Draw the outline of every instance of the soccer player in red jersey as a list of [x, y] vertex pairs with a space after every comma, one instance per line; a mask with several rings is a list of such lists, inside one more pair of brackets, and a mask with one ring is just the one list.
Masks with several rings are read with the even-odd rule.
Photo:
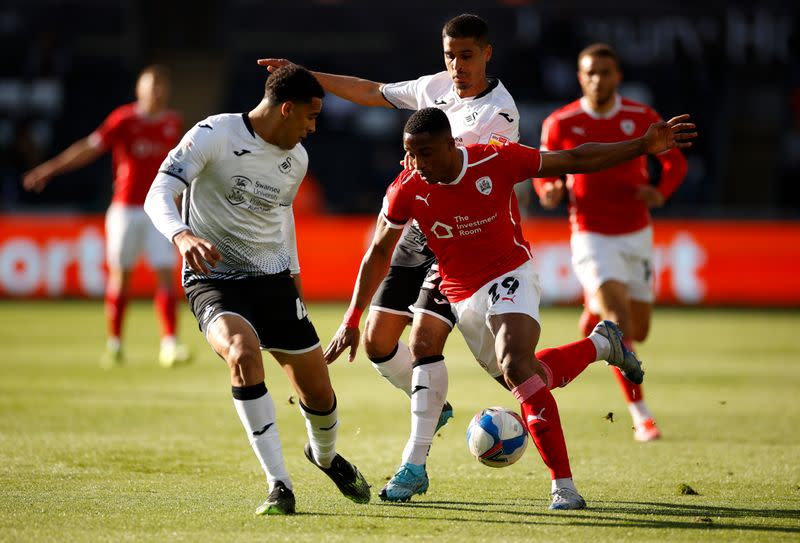
[[[386, 379], [411, 399], [411, 432], [402, 453], [400, 468], [379, 493], [382, 498], [402, 500], [408, 496], [408, 491], [402, 489], [407, 471], [404, 465], [424, 465], [436, 433], [453, 415], [453, 407], [447, 401], [439, 412], [422, 398], [428, 394], [438, 395], [448, 386], [447, 367], [443, 358], [445, 341], [456, 324], [456, 318], [447, 300], [439, 290], [440, 277], [436, 260], [420, 230], [412, 223], [395, 249], [389, 271], [371, 303], [365, 325], [364, 349], [374, 368]], [[448, 116], [455, 140], [460, 145], [519, 140], [519, 113], [512, 97], [501, 81], [486, 74], [493, 54], [487, 23], [475, 14], [461, 14], [445, 22], [441, 33], [445, 70], [413, 80], [385, 84], [356, 77], [314, 72], [327, 91], [360, 105], [418, 110], [424, 107], [438, 107]], [[262, 59], [258, 62], [272, 70], [287, 63], [286, 59]], [[400, 338], [409, 323], [411, 327], [408, 346]], [[428, 388], [416, 393], [418, 380], [428, 382]], [[435, 363], [419, 364], [432, 357], [441, 359]], [[516, 224], [521, 223], [515, 202]]]
[[[342, 325], [326, 349], [325, 358], [332, 362], [347, 348], [352, 361], [358, 344], [360, 317], [389, 266], [391, 255], [407, 221], [416, 219], [439, 263], [441, 290], [452, 305], [462, 332], [473, 354], [492, 377], [501, 376], [520, 404], [524, 420], [541, 456], [551, 472], [551, 509], [584, 509], [585, 502], [574, 486], [557, 407], [550, 389], [568, 384], [592, 362], [601, 358], [619, 367], [631, 381], [641, 383], [644, 374], [634, 354], [624, 348], [618, 328], [610, 320], [599, 323], [589, 337], [574, 343], [534, 353], [540, 335], [539, 314], [540, 286], [533, 268], [530, 246], [516, 228], [511, 210], [513, 186], [529, 178], [556, 176], [566, 173], [602, 170], [644, 154], [656, 154], [675, 147], [686, 147], [695, 135], [686, 115], [651, 125], [644, 136], [626, 142], [585, 144], [570, 150], [546, 152], [514, 143], [456, 146], [446, 114], [435, 108], [423, 108], [410, 117], [405, 127], [404, 146], [415, 168], [402, 171], [388, 189], [373, 241], [362, 261], [351, 303]], [[428, 480], [424, 465], [407, 467], [419, 474], [411, 494], [427, 492]], [[445, 395], [426, 395], [426, 401], [443, 405]]]
[[102, 359], [104, 366], [112, 366], [123, 361], [121, 335], [132, 270], [142, 251], [157, 274], [158, 286], [154, 299], [162, 334], [159, 363], [166, 368], [189, 361], [189, 354], [185, 346], [178, 344], [176, 338], [176, 297], [174, 285], [175, 249], [153, 226], [143, 209], [143, 203], [159, 167], [167, 154], [178, 142], [183, 131], [182, 120], [178, 113], [169, 109], [170, 73], [164, 65], [151, 65], [142, 70], [136, 82], [136, 101], [116, 108], [94, 132], [73, 144], [61, 153], [24, 174], [23, 185], [27, 190], [42, 191], [53, 177], [85, 166], [110, 150], [113, 158], [114, 184], [112, 201], [106, 215], [106, 256], [109, 269], [105, 298], [108, 332], [107, 347]]
[[[656, 155], [662, 167], [658, 186], [651, 185], [646, 157], [642, 156], [603, 171], [567, 175], [566, 186], [562, 179], [554, 177], [535, 179], [535, 187], [545, 208], [555, 208], [568, 190], [573, 267], [584, 290], [585, 306], [580, 321], [581, 332], [586, 334], [603, 318], [617, 322], [628, 341], [644, 342], [649, 332], [653, 299], [653, 236], [649, 208], [660, 207], [684, 179], [688, 163], [677, 147]], [[642, 136], [651, 124], [660, 120], [660, 116], [649, 107], [620, 96], [616, 91], [622, 77], [616, 52], [609, 45], [597, 43], [587, 47], [578, 55], [578, 77], [584, 97], [556, 110], [543, 123], [541, 146], [543, 150], [558, 150], [571, 148], [586, 142], [609, 142]], [[612, 368], [623, 391], [634, 423], [634, 438], [639, 441], [656, 440], [662, 435], [645, 403], [641, 387], [624, 379], [616, 368]]]

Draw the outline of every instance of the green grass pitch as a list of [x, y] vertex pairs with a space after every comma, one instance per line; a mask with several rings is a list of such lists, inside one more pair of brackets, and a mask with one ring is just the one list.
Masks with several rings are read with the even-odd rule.
[[[523, 459], [507, 469], [485, 468], [468, 455], [465, 443], [465, 426], [476, 411], [491, 404], [517, 408], [513, 398], [480, 370], [456, 332], [446, 350], [450, 379], [449, 397], [457, 415], [435, 440], [428, 461], [430, 492], [404, 505], [382, 504], [376, 495], [398, 463], [408, 431], [408, 400], [376, 374], [361, 353], [353, 365], [342, 359], [330, 367], [340, 406], [339, 450], [358, 465], [373, 486], [373, 502], [357, 506], [339, 495], [332, 483], [303, 458], [304, 426], [286, 379], [273, 360], [267, 357], [267, 384], [275, 399], [286, 462], [294, 480], [299, 515], [287, 518], [253, 516], [266, 493], [264, 477], [233, 409], [226, 367], [208, 348], [188, 311], [182, 309], [180, 329], [196, 356], [193, 365], [166, 371], [157, 366], [157, 327], [150, 303], [133, 303], [126, 324], [127, 365], [109, 372], [97, 364], [104, 340], [102, 306], [96, 302], [4, 302], [0, 305], [0, 541], [295, 541], [477, 541], [633, 541], [799, 541], [800, 537], [800, 321], [799, 311], [655, 309], [652, 338], [638, 350], [646, 365], [646, 397], [665, 434], [660, 442], [639, 445], [632, 440], [629, 417], [616, 384], [604, 365], [595, 364], [567, 388], [556, 391], [577, 485], [590, 507], [580, 512], [548, 512], [549, 477], [531, 442]], [[575, 340], [577, 308], [544, 308], [542, 347]], [[344, 309], [341, 305], [310, 305], [309, 312], [324, 343], [334, 333]], [[682, 495], [680, 484], [690, 485], [699, 495]]]

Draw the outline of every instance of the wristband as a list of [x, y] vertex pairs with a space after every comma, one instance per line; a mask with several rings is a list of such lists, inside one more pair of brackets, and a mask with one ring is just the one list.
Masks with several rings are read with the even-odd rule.
[[363, 310], [350, 306], [345, 314], [343, 322], [347, 328], [359, 328], [360, 324], [360, 319], [363, 313]]

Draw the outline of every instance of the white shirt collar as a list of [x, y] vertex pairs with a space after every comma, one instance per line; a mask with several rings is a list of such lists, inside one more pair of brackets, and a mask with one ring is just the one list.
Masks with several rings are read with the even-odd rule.
[[592, 109], [587, 98], [585, 96], [580, 99], [580, 105], [582, 110], [589, 116], [594, 119], [607, 119], [616, 115], [621, 107], [621, 97], [615, 93], [615, 102], [612, 108], [608, 112], [600, 114]]

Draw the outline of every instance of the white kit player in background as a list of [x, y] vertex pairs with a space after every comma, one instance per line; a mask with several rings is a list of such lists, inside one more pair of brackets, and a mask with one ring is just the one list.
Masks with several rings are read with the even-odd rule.
[[[295, 512], [293, 485], [283, 461], [274, 403], [266, 387], [261, 349], [269, 351], [283, 368], [298, 395], [300, 410], [305, 420], [309, 441], [303, 449], [308, 460], [330, 477], [344, 495], [359, 504], [370, 501], [369, 485], [357, 469], [336, 452], [338, 424], [337, 403], [316, 331], [307, 314], [300, 292], [292, 203], [308, 166], [308, 156], [300, 141], [315, 131], [316, 119], [321, 110], [324, 91], [312, 74], [296, 65], [274, 72], [267, 80], [264, 99], [249, 113], [215, 115], [195, 125], [165, 160], [144, 205], [157, 229], [176, 245], [184, 258], [183, 284], [191, 308], [210, 346], [229, 366], [234, 405], [269, 483], [269, 495], [256, 514], [291, 514]], [[184, 194], [184, 216], [180, 216], [173, 199]]]
[[[400, 467], [379, 495], [383, 500], [404, 501], [427, 485], [426, 459], [435, 434], [453, 415], [453, 407], [446, 400], [448, 379], [443, 353], [445, 342], [457, 320], [449, 304], [438, 288], [441, 280], [436, 260], [417, 224], [412, 223], [393, 253], [390, 270], [371, 303], [364, 334], [364, 348], [375, 369], [411, 399], [411, 432], [403, 453]], [[442, 49], [446, 70], [412, 80], [386, 84], [350, 76], [314, 72], [325, 89], [342, 98], [366, 106], [419, 110], [426, 107], [434, 107], [444, 112], [450, 121], [457, 145], [516, 142], [519, 136], [519, 115], [512, 97], [499, 80], [487, 77], [486, 70], [493, 53], [487, 23], [474, 14], [463, 14], [449, 20], [442, 28]], [[260, 59], [258, 63], [272, 70], [289, 63], [286, 59]], [[408, 347], [399, 339], [408, 323], [412, 325]], [[516, 225], [520, 224], [519, 209], [515, 198], [512, 204]], [[407, 157], [404, 166], [411, 167]], [[349, 316], [357, 320], [361, 314]]]

